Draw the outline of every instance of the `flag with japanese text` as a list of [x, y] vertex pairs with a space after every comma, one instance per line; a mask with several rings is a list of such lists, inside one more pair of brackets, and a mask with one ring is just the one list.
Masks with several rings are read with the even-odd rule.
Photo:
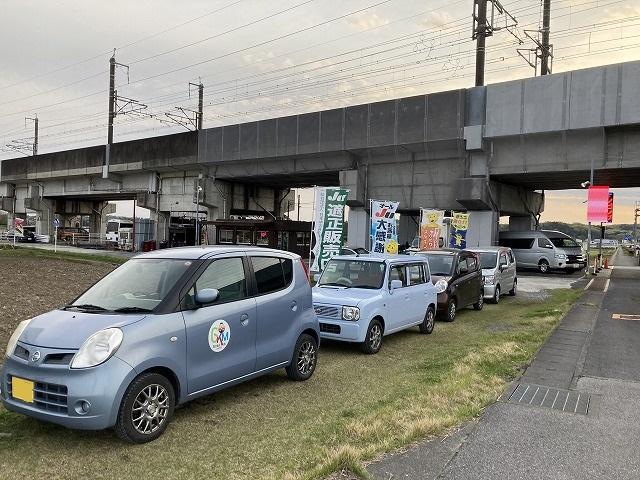
[[420, 230], [420, 244], [419, 246], [421, 250], [436, 249], [440, 247], [439, 243], [440, 239], [441, 229], [444, 223], [444, 211], [438, 210], [421, 209]]
[[395, 215], [400, 202], [371, 200], [371, 226], [370, 235], [372, 252], [378, 254], [386, 253], [393, 254], [398, 254], [398, 240], [397, 223]]
[[315, 191], [315, 212], [313, 236], [314, 234], [313, 247], [311, 253], [312, 271], [323, 271], [325, 265], [333, 256], [338, 254], [343, 246], [344, 212], [349, 190], [344, 189], [337, 187], [317, 187]]
[[469, 213], [460, 213], [454, 212], [451, 221], [450, 240], [449, 244], [450, 248], [462, 249], [466, 248], [466, 238], [469, 222]]

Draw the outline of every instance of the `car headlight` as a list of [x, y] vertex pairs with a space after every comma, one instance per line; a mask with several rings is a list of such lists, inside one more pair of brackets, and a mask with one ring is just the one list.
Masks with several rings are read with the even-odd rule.
[[116, 351], [122, 342], [123, 336], [123, 332], [118, 328], [107, 328], [94, 334], [86, 340], [73, 358], [71, 364], [71, 368], [87, 368], [96, 366], [108, 360]]
[[360, 316], [360, 312], [359, 308], [355, 307], [347, 306], [343, 306], [342, 309], [342, 317], [344, 320], [355, 321], [359, 320]]
[[555, 258], [560, 259], [564, 259], [566, 258], [566, 254], [555, 254]]
[[495, 278], [496, 277], [492, 275], [488, 275], [484, 277], [484, 282], [486, 285], [490, 285], [494, 284]]
[[29, 319], [21, 322], [17, 327], [9, 339], [6, 349], [6, 356], [8, 357], [12, 354], [14, 350], [20, 337], [28, 325], [32, 321]]
[[435, 285], [436, 291], [436, 293], [441, 293], [445, 292], [448, 287], [448, 284], [446, 280], [442, 279], [440, 280], [438, 280]]

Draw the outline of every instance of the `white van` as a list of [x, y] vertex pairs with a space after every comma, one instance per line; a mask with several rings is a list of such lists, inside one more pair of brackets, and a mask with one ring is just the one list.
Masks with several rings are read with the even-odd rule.
[[585, 268], [587, 262], [580, 246], [575, 239], [559, 231], [541, 230], [535, 231], [512, 232], [512, 231], [500, 232], [499, 245], [511, 248], [516, 258], [517, 263], [519, 268], [535, 268], [544, 274], [551, 269], [561, 269], [571, 272], [578, 269]]

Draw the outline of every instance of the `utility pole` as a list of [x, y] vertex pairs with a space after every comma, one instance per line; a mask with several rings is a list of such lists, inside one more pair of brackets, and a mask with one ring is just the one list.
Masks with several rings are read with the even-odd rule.
[[38, 138], [39, 132], [38, 134], [39, 128], [37, 114], [32, 118], [28, 117], [24, 120], [29, 120], [34, 122], [34, 137], [32, 149], [34, 157], [38, 154]]
[[297, 200], [297, 220], [300, 221], [301, 200], [301, 195], [299, 194], [298, 193]]
[[543, 7], [543, 18], [541, 60], [541, 75], [546, 75], [552, 73], [549, 64], [551, 46], [549, 42], [550, 38], [550, 20], [551, 0], [544, 0]]
[[197, 128], [198, 130], [202, 130], [203, 126], [203, 97], [204, 87], [201, 81], [198, 86], [199, 97], [198, 110], [198, 124]]
[[638, 243], [638, 219], [640, 216], [640, 201], [636, 201], [635, 203], [634, 214], [634, 227], [633, 232], [634, 242], [636, 246]]
[[475, 0], [474, 10], [477, 9], [477, 13], [474, 11], [474, 18], [478, 25], [474, 29], [474, 37], [476, 40], [476, 65], [475, 86], [484, 86], [485, 61], [486, 55], [486, 39], [488, 31], [487, 24], [487, 0]]
[[118, 65], [127, 69], [127, 78], [129, 75], [129, 66], [116, 62], [115, 53], [115, 48], [113, 54], [109, 61], [109, 94], [108, 117], [108, 136], [105, 154], [105, 161], [103, 165], [103, 178], [108, 178], [110, 159], [110, 152], [113, 141], [113, 137], [114, 119], [117, 113], [116, 111], [117, 105], [117, 93], [115, 89], [115, 82], [116, 68]]

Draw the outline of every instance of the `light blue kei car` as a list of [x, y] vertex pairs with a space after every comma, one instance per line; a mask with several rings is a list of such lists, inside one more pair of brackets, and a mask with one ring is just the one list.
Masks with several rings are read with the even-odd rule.
[[358, 343], [366, 354], [375, 354], [380, 350], [384, 336], [418, 325], [420, 333], [429, 334], [433, 332], [437, 301], [436, 287], [432, 282], [427, 259], [422, 257], [398, 255], [342, 255], [331, 258], [321, 275], [317, 277], [317, 284], [313, 289], [314, 310], [319, 320], [321, 338]]
[[310, 378], [316, 368], [320, 329], [312, 307], [311, 288], [306, 268], [298, 255], [282, 251], [247, 247], [186, 247], [156, 251], [138, 256], [122, 265], [93, 286], [69, 305], [21, 323], [9, 340], [1, 380], [3, 405], [9, 410], [72, 428], [97, 430], [113, 427], [123, 439], [137, 443], [151, 441], [163, 433], [171, 419], [175, 406], [284, 367], [290, 378], [299, 382]]

